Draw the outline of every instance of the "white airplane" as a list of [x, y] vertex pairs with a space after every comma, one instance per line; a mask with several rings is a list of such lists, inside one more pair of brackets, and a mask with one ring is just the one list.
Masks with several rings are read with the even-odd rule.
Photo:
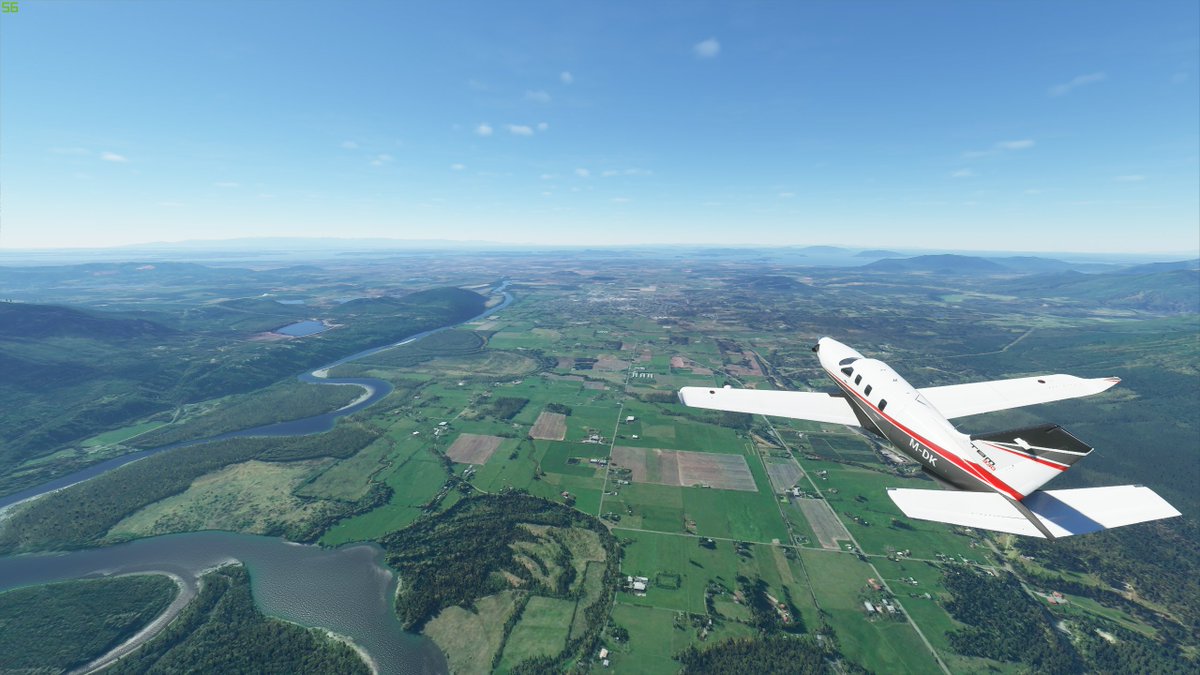
[[813, 347], [825, 372], [842, 392], [838, 394], [723, 388], [685, 387], [679, 390], [679, 401], [691, 407], [783, 417], [862, 427], [883, 437], [920, 464], [927, 474], [958, 491], [888, 488], [888, 494], [903, 513], [912, 518], [1050, 539], [1182, 515], [1148, 487], [1134, 485], [1041, 491], [1042, 486], [1091, 452], [1092, 448], [1055, 424], [968, 436], [958, 431], [948, 419], [1097, 394], [1119, 383], [1119, 378], [1086, 379], [1060, 374], [916, 389], [883, 362], [869, 358], [827, 336]]

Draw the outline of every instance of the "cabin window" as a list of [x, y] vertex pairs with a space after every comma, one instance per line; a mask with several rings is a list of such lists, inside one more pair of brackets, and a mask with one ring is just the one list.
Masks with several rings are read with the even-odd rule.
[[841, 369], [844, 374], [848, 377], [852, 375], [853, 375], [853, 368], [849, 367], [846, 367]]
[[884, 411], [887, 405], [887, 401], [883, 399], [882, 398], [879, 404], [879, 409], [881, 412]]
[[872, 386], [871, 385], [867, 385], [864, 391], [865, 395], [869, 396], [870, 395], [872, 390]]
[[846, 366], [859, 359], [855, 357], [847, 357], [849, 358], [842, 359], [839, 363], [840, 366]]
[[855, 385], [860, 384], [862, 380], [862, 377], [863, 376], [859, 375], [855, 377]]

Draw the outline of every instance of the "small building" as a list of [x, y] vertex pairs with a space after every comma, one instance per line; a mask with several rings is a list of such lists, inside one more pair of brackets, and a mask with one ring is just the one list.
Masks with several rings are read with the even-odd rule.
[[602, 659], [606, 659], [608, 655], [609, 651], [605, 648], [602, 647], [599, 652], [599, 657]]
[[631, 423], [635, 421], [636, 421], [636, 417], [631, 415], [626, 417], [625, 421], [627, 422], [625, 423]]
[[446, 427], [448, 426], [448, 422], [444, 421], [440, 422], [439, 422], [438, 426], [441, 427]]
[[877, 611], [874, 605], [869, 601], [864, 601], [864, 606], [868, 614], [874, 613]]
[[793, 496], [796, 497], [801, 497], [802, 493], [799, 487], [793, 487], [791, 491]]
[[647, 588], [647, 584], [642, 581], [634, 581], [632, 584], [632, 590], [639, 592], [644, 592]]

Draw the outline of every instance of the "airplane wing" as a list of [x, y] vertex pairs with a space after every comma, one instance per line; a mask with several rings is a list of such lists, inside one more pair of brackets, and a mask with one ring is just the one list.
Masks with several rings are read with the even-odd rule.
[[1182, 515], [1150, 488], [1142, 486], [1126, 485], [1090, 488], [1036, 491], [1020, 502], [1028, 513], [998, 493], [990, 492], [943, 491], [920, 489], [888, 488], [888, 495], [907, 517], [1042, 538], [1055, 538], [1088, 533], [1111, 528]]
[[918, 390], [921, 395], [948, 419], [1092, 395], [1105, 391], [1119, 382], [1119, 378], [1105, 378], [1085, 379], [1070, 375], [1057, 374], [1011, 379], [933, 387]]
[[724, 388], [684, 387], [679, 390], [679, 401], [688, 406], [716, 410], [766, 415], [853, 426], [859, 426], [859, 422], [848, 402], [843, 397], [822, 393]]

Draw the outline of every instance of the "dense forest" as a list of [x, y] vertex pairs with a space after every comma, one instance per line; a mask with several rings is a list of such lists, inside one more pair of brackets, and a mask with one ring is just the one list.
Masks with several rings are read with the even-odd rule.
[[947, 633], [952, 647], [959, 654], [1025, 664], [1040, 673], [1078, 673], [1084, 668], [1081, 659], [1068, 638], [1055, 627], [1055, 621], [1047, 609], [1026, 593], [1013, 575], [1001, 572], [1001, 576], [993, 576], [965, 566], [946, 568], [943, 577], [945, 587], [955, 598], [946, 605], [953, 617], [968, 627]]
[[186, 490], [196, 478], [230, 464], [256, 459], [263, 461], [291, 461], [320, 457], [349, 457], [373, 441], [379, 433], [360, 423], [343, 420], [332, 431], [322, 434], [281, 439], [265, 437], [232, 439], [183, 447], [152, 456], [43, 497], [18, 510], [0, 525], [0, 553], [35, 550], [76, 548], [94, 544], [125, 517], [150, 504]]
[[107, 672], [115, 674], [166, 673], [179, 672], [252, 673], [369, 674], [370, 669], [350, 646], [332, 639], [319, 630], [306, 628], [264, 616], [253, 602], [247, 570], [241, 566], [227, 566], [203, 576], [201, 591], [175, 620], [154, 639], [117, 663]]
[[[1166, 522], [1149, 523], [1137, 526], [1047, 542], [1040, 539], [1022, 538], [1016, 543], [1022, 552], [1035, 558], [1038, 563], [1052, 569], [1094, 574], [1114, 589], [1124, 590], [1129, 583], [1140, 596], [1166, 606], [1181, 624], [1177, 627], [1193, 635], [1200, 635], [1200, 528], [1194, 520], [1181, 518]], [[1164, 628], [1170, 630], [1171, 621], [1164, 621]]]
[[684, 664], [683, 673], [723, 675], [821, 675], [838, 672], [845, 673], [866, 672], [854, 664], [842, 660], [835, 669], [831, 663], [838, 659], [839, 655], [824, 648], [812, 637], [791, 637], [775, 635], [766, 637], [729, 639], [701, 650], [692, 645], [677, 655], [676, 659]]
[[0, 672], [60, 672], [80, 667], [106, 653], [126, 640], [166, 609], [178, 592], [178, 587], [170, 578], [159, 575], [133, 575], [109, 578], [71, 581], [17, 589], [0, 593]]

